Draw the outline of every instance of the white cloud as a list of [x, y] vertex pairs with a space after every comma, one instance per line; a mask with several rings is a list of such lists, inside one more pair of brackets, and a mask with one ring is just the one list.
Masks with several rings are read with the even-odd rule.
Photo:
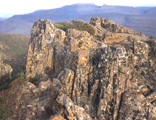
[[0, 17], [6, 17], [2, 14], [0, 14]]

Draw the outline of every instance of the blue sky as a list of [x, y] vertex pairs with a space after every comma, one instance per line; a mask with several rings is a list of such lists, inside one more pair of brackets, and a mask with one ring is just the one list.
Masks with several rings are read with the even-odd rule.
[[73, 0], [40, 0], [2, 0], [0, 6], [0, 17], [4, 17], [6, 15], [8, 16], [16, 14], [23, 14], [32, 12], [36, 10], [43, 9], [51, 9], [61, 7], [67, 5], [69, 5], [77, 3], [92, 3], [96, 5], [101, 6], [104, 4], [109, 5], [114, 5], [131, 6], [156, 6], [156, 0], [141, 0], [143, 1], [137, 0], [75, 0], [77, 1]]

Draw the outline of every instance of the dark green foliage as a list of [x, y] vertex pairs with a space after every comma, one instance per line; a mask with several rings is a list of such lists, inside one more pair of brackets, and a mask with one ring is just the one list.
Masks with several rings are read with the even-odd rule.
[[25, 77], [25, 73], [21, 72], [22, 73], [16, 73], [18, 74], [14, 76], [10, 79], [13, 80], [14, 80], [21, 77]]
[[[11, 87], [6, 90], [0, 91], [0, 120], [2, 119], [3, 120], [7, 119], [8, 117], [13, 115], [14, 113], [15, 106], [17, 102], [16, 99], [19, 93], [19, 91], [22, 85], [24, 85], [25, 81], [26, 81], [24, 77], [19, 77], [16, 79], [11, 83], [10, 84]], [[24, 76], [23, 74], [19, 74], [16, 76]]]
[[0, 94], [0, 119], [4, 119], [4, 120], [11, 115], [12, 115], [16, 102], [15, 97], [16, 99], [16, 95], [18, 91], [18, 87], [16, 86], [15, 88], [15, 86], [11, 88], [4, 91], [1, 91]]
[[95, 29], [87, 23], [83, 23], [85, 24], [80, 24], [79, 26], [79, 30], [83, 30], [86, 31], [92, 35], [96, 34], [95, 33]]
[[0, 104], [0, 119], [4, 120], [8, 119], [7, 118], [11, 113], [10, 108], [8, 107], [4, 104]]
[[[18, 85], [22, 84], [23, 83], [22, 79], [23, 80], [25, 81], [24, 77], [25, 79], [25, 75], [22, 71], [22, 73], [19, 73], [11, 78], [11, 82], [10, 80], [7, 84], [6, 82], [3, 86], [0, 86], [0, 91], [8, 89], [12, 86], [12, 84], [18, 83]], [[18, 81], [18, 82], [17, 83], [17, 81]]]
[[96, 34], [95, 33], [95, 30], [93, 26], [92, 26], [88, 23], [81, 21], [73, 20], [73, 21], [69, 23], [70, 22], [60, 22], [54, 23], [54, 26], [57, 28], [61, 29], [65, 31], [68, 29], [74, 29], [86, 31], [92, 35]]
[[6, 83], [2, 86], [0, 86], [0, 91], [5, 90], [11, 87], [10, 82], [8, 83]]

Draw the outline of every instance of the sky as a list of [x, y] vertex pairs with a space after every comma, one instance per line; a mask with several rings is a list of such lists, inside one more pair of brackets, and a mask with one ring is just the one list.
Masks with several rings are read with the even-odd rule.
[[103, 4], [110, 5], [114, 5], [131, 6], [156, 6], [156, 0], [2, 0], [0, 4], [0, 17], [11, 16], [11, 15], [20, 14], [24, 14], [32, 12], [36, 10], [45, 9], [49, 9], [58, 8], [67, 5], [69, 5], [77, 3], [91, 3], [100, 6], [105, 5]]

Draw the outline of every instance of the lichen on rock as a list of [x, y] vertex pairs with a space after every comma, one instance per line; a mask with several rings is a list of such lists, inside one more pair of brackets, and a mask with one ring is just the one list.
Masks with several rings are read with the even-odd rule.
[[[49, 20], [40, 20], [34, 23], [31, 33], [31, 37], [29, 45], [26, 68], [26, 77], [31, 79], [25, 86], [22, 92], [21, 100], [24, 104], [24, 108], [27, 112], [25, 116], [30, 119], [64, 119], [71, 120], [75, 119], [80, 120], [87, 120], [91, 119], [106, 120], [135, 119], [156, 119], [155, 85], [156, 80], [155, 62], [149, 59], [150, 51], [154, 48], [149, 41], [148, 37], [128, 28], [127, 28], [116, 23], [111, 20], [102, 18], [91, 18], [90, 24], [94, 27], [96, 31], [94, 36], [90, 35], [87, 31], [81, 31], [74, 29], [67, 29], [66, 32], [54, 27]], [[25, 102], [24, 97], [29, 98], [29, 102]], [[30, 115], [31, 110], [33, 111], [34, 115]], [[49, 116], [45, 118], [44, 114]], [[29, 86], [35, 86], [30, 88]]]

